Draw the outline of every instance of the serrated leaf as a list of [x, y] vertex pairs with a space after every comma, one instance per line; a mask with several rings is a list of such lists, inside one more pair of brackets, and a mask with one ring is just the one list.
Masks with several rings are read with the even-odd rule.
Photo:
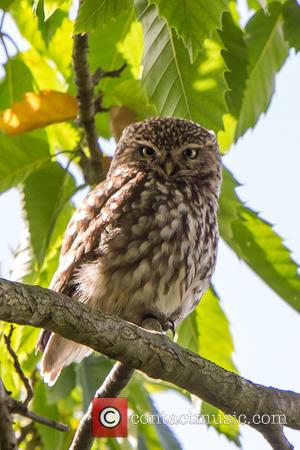
[[146, 0], [136, 0], [137, 15], [143, 26], [144, 41], [143, 74], [143, 81], [150, 100], [156, 107], [160, 116], [176, 116], [193, 120], [216, 131], [223, 128], [222, 118], [226, 110], [224, 95], [226, 88], [223, 73], [225, 69], [224, 62], [221, 56], [221, 46], [217, 39], [205, 41], [202, 54], [191, 64], [185, 47], [181, 39], [177, 36], [175, 31], [169, 29], [165, 20], [158, 17], [157, 8], [153, 5], [148, 6]]
[[25, 181], [23, 189], [23, 205], [26, 218], [29, 227], [31, 239], [31, 243], [39, 268], [42, 264], [59, 214], [64, 203], [75, 189], [75, 182], [72, 176], [57, 163], [51, 162], [31, 174]]
[[213, 2], [208, 2], [204, 0], [175, 0], [171, 1], [157, 0], [152, 0], [149, 2], [157, 5], [159, 11], [159, 15], [165, 18], [170, 28], [174, 28], [179, 36], [182, 38], [185, 45], [189, 52], [191, 63], [195, 60], [197, 55], [202, 48], [204, 40], [211, 37], [214, 30], [221, 27], [221, 20], [223, 12], [228, 8], [227, 0], [216, 0]]
[[5, 72], [5, 77], [0, 85], [0, 110], [4, 110], [12, 105], [12, 103], [21, 100], [25, 92], [32, 91], [33, 89], [33, 78], [31, 73], [27, 66], [18, 58], [13, 58], [8, 61], [4, 66]]
[[235, 372], [237, 371], [232, 359], [232, 355], [234, 350], [233, 341], [230, 330], [229, 322], [220, 304], [220, 300], [213, 288], [211, 288], [206, 291], [201, 300], [199, 305], [196, 309], [196, 316], [199, 333], [199, 341], [198, 350], [202, 356], [214, 362], [224, 368], [231, 371]]
[[299, 3], [295, 0], [288, 0], [283, 4], [284, 29], [285, 37], [288, 42], [290, 46], [295, 48], [297, 52], [300, 51], [300, 7]]
[[222, 29], [219, 33], [221, 39], [225, 47], [222, 54], [228, 69], [225, 73], [225, 78], [230, 90], [226, 92], [226, 99], [229, 112], [235, 117], [238, 118], [241, 110], [244, 91], [246, 86], [246, 82], [248, 73], [247, 66], [248, 66], [247, 49], [244, 39], [244, 35], [242, 30], [235, 22], [231, 14], [227, 12], [225, 12], [222, 19]]
[[239, 428], [238, 420], [220, 410], [206, 402], [202, 402], [201, 407], [201, 413], [206, 419], [207, 425], [215, 428], [220, 434], [224, 434], [228, 440], [233, 442], [239, 447], [241, 447]]
[[0, 136], [1, 161], [0, 170], [0, 193], [12, 187], [17, 185], [25, 179], [30, 173], [39, 168], [49, 161], [50, 157], [48, 144], [44, 140], [28, 136], [16, 136], [14, 137]]
[[289, 304], [298, 311], [300, 311], [300, 278], [297, 271], [298, 269], [297, 265], [292, 258], [288, 249], [284, 246], [282, 238], [275, 232], [270, 224], [261, 218], [253, 211], [242, 204], [235, 192], [235, 189], [238, 185], [229, 171], [225, 169], [223, 172], [223, 180], [222, 191], [220, 201], [220, 212], [219, 219], [220, 233], [222, 237], [232, 248], [238, 256], [246, 262], [246, 264]]
[[228, 370], [237, 371], [232, 360], [233, 347], [233, 343], [228, 320], [224, 312], [221, 307], [219, 298], [212, 288], [206, 291], [197, 307], [184, 321], [179, 328], [177, 343], [193, 351], [223, 367]]
[[[220, 304], [220, 300], [213, 288], [209, 288], [203, 296], [198, 306], [183, 322], [179, 328], [177, 343], [195, 352], [226, 369], [231, 371], [236, 372], [236, 368], [232, 359], [234, 348], [228, 320]], [[220, 433], [225, 434], [228, 439], [239, 442], [239, 429], [237, 424], [230, 423], [218, 423], [211, 423]], [[208, 409], [210, 414], [224, 416], [223, 412], [203, 401], [202, 405], [201, 414], [208, 414]]]
[[282, 27], [282, 7], [277, 3], [272, 3], [269, 7], [269, 14], [265, 14], [262, 10], [258, 11], [250, 20], [246, 26], [246, 41], [249, 59], [248, 76], [241, 109], [236, 131], [236, 139], [244, 134], [248, 129], [253, 127], [262, 113], [267, 111], [274, 91], [275, 79], [276, 72], [280, 69], [288, 54], [288, 47], [284, 39]]
[[132, 5], [132, 0], [100, 0], [95, 4], [95, 0], [85, 0], [80, 7], [78, 15], [76, 19], [75, 26], [75, 33], [81, 33], [88, 32], [100, 26], [104, 26], [114, 20], [125, 10], [129, 9]]

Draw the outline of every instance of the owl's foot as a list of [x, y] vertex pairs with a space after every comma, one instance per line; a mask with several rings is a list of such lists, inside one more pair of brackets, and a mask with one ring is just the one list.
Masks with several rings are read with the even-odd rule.
[[155, 311], [155, 312], [152, 311], [145, 315], [144, 314], [144, 318], [142, 321], [141, 326], [144, 328], [167, 334], [168, 331], [170, 330], [172, 334], [172, 339], [174, 339], [175, 335], [175, 325], [173, 320], [169, 318], [168, 318], [163, 314]]

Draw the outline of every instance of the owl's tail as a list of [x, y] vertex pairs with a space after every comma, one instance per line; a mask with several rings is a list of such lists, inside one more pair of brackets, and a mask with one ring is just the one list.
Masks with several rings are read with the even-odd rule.
[[46, 346], [41, 363], [41, 375], [46, 383], [50, 386], [54, 385], [58, 378], [62, 369], [73, 362], [81, 362], [82, 359], [90, 355], [92, 351], [90, 348], [66, 339], [54, 333], [52, 333]]

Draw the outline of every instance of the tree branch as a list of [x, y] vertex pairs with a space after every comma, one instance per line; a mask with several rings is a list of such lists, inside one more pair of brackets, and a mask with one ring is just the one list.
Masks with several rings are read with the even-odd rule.
[[75, 81], [77, 88], [77, 93], [79, 112], [79, 120], [85, 131], [86, 139], [90, 154], [90, 165], [87, 172], [85, 165], [84, 170], [85, 181], [92, 185], [100, 182], [104, 178], [104, 174], [101, 163], [102, 152], [99, 145], [95, 125], [95, 110], [94, 83], [89, 68], [87, 55], [88, 51], [88, 37], [87, 33], [82, 35], [74, 35], [73, 40], [73, 64], [75, 76]]
[[0, 377], [0, 448], [3, 450], [17, 450], [17, 442], [15, 434], [13, 428], [13, 420], [8, 406], [8, 402], [10, 399], [6, 392], [5, 388]]
[[300, 394], [290, 391], [281, 390], [256, 384], [226, 370], [186, 349], [182, 348], [159, 333], [148, 331], [114, 316], [92, 309], [61, 294], [36, 286], [30, 286], [1, 279], [0, 284], [0, 320], [12, 323], [25, 324], [48, 329], [76, 342], [86, 345], [111, 358], [116, 359], [133, 368], [138, 369], [153, 378], [160, 378], [188, 391], [237, 418], [242, 417], [242, 422], [262, 431], [262, 427], [258, 428], [256, 420], [264, 415], [277, 418], [279, 424], [266, 428], [269, 442], [273, 442], [270, 436], [280, 433], [283, 425], [300, 430]]

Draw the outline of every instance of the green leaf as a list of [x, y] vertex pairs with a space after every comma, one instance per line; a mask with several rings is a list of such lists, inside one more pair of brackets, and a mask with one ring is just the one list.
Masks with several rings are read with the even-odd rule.
[[[34, 387], [34, 397], [31, 406], [33, 411], [38, 414], [57, 421], [62, 421], [57, 407], [55, 404], [51, 405], [47, 404], [47, 396], [46, 392], [47, 388], [45, 384], [41, 380], [37, 380]], [[38, 423], [34, 423], [42, 440], [43, 446], [41, 447], [45, 450], [61, 450], [64, 448], [63, 444], [65, 437], [63, 433], [52, 428]]]
[[61, 75], [57, 70], [54, 65], [48, 57], [44, 56], [33, 48], [27, 51], [20, 54], [20, 58], [23, 60], [26, 65], [30, 70], [34, 79], [35, 83], [39, 90], [46, 90], [51, 89], [63, 92], [66, 90], [67, 86], [65, 81]]
[[168, 424], [165, 424], [162, 419], [154, 403], [151, 398], [149, 398], [151, 407], [150, 413], [156, 416], [160, 416], [161, 420], [156, 423], [155, 421], [155, 426], [157, 433], [158, 434], [161, 446], [164, 450], [178, 450], [182, 449], [182, 447], [172, 430]]
[[244, 134], [248, 128], [253, 128], [262, 112], [266, 112], [270, 103], [274, 91], [275, 77], [276, 72], [280, 69], [288, 54], [288, 47], [284, 39], [282, 27], [282, 6], [276, 2], [269, 5], [269, 14], [265, 14], [262, 10], [258, 11], [250, 20], [246, 26], [246, 41], [249, 59], [248, 76], [241, 109], [236, 131], [236, 139]]
[[45, 50], [45, 43], [42, 37], [41, 30], [40, 32], [38, 19], [35, 15], [32, 6], [31, 2], [23, 1], [15, 1], [12, 5], [11, 11], [10, 12], [17, 25], [22, 36], [25, 39], [38, 51]]
[[80, 7], [78, 15], [75, 24], [75, 33], [81, 33], [88, 32], [100, 26], [104, 26], [117, 18], [124, 10], [128, 10], [132, 5], [132, 0], [100, 0], [95, 4], [95, 0], [85, 0]]
[[206, 40], [203, 47], [203, 51], [191, 66], [189, 57], [182, 41], [175, 32], [169, 29], [165, 20], [158, 17], [157, 8], [153, 5], [147, 6], [146, 0], [136, 0], [136, 7], [138, 18], [142, 22], [144, 38], [143, 81], [150, 100], [156, 107], [160, 116], [176, 116], [193, 120], [209, 128], [216, 130], [222, 129], [223, 125], [222, 118], [226, 110], [224, 95], [226, 86], [223, 73], [225, 69], [224, 62], [221, 56], [221, 45], [217, 38], [213, 40]]
[[33, 78], [31, 72], [23, 61], [17, 58], [10, 59], [4, 66], [6, 75], [4, 79], [0, 85], [0, 111], [10, 107], [14, 102], [21, 101], [23, 98], [24, 93], [33, 90]]
[[[105, 70], [112, 70], [121, 66], [124, 62], [124, 60], [120, 54], [118, 47], [119, 42], [125, 38], [130, 29], [131, 23], [133, 22], [134, 16], [133, 12], [129, 14], [122, 14], [117, 18], [115, 22], [111, 23], [109, 29], [109, 34], [106, 28], [99, 27], [89, 34], [89, 62], [92, 73], [99, 67]], [[105, 79], [101, 82], [106, 86], [109, 80]], [[123, 71], [122, 77], [123, 79], [124, 72]]]
[[[130, 435], [137, 427], [140, 438], [147, 449], [159, 449], [159, 448], [176, 450], [181, 448], [181, 447], [177, 439], [168, 425], [163, 423], [163, 418], [161, 417], [159, 412], [156, 408], [152, 398], [145, 386], [143, 375], [135, 373], [129, 385], [125, 388], [124, 395], [129, 399], [129, 407], [133, 412], [139, 416], [143, 414], [149, 413], [155, 416], [154, 424], [147, 424], [139, 422], [129, 427], [129, 431]], [[133, 424], [137, 422], [136, 417], [133, 417]], [[158, 418], [161, 418], [156, 420], [156, 416]], [[128, 424], [132, 423], [130, 420]]]
[[206, 291], [197, 307], [183, 322], [179, 327], [177, 344], [186, 347], [226, 369], [236, 372], [235, 366], [232, 360], [233, 346], [233, 342], [230, 331], [228, 320], [220, 305], [220, 301], [217, 295], [211, 287]]
[[50, 388], [46, 390], [47, 402], [49, 404], [54, 404], [61, 399], [69, 396], [76, 385], [76, 372], [74, 364], [65, 367], [55, 385]]
[[51, 16], [48, 20], [45, 20], [44, 5], [44, 1], [39, 1], [39, 2], [35, 11], [38, 21], [39, 28], [41, 32], [44, 41], [47, 46], [58, 29], [61, 25], [63, 20], [68, 16], [67, 12], [57, 9]]
[[175, 0], [171, 1], [157, 0], [151, 0], [151, 2], [157, 5], [159, 11], [159, 15], [166, 19], [170, 28], [175, 28], [178, 35], [182, 38], [185, 45], [189, 52], [191, 63], [195, 60], [197, 55], [202, 48], [204, 40], [211, 37], [214, 30], [221, 27], [221, 20], [223, 12], [228, 8], [227, 0], [216, 0], [213, 2], [208, 2], [204, 0]]
[[225, 435], [229, 441], [233, 441], [238, 447], [241, 447], [239, 428], [238, 420], [233, 417], [223, 413], [224, 412], [220, 410], [206, 402], [202, 402], [201, 409], [201, 415], [205, 416], [208, 427], [212, 426], [216, 429], [218, 433]]
[[76, 365], [77, 377], [77, 382], [81, 387], [83, 391], [83, 405], [85, 411], [87, 409], [97, 389], [99, 388], [109, 372], [113, 364], [109, 359], [103, 356], [92, 354], [92, 355], [84, 359], [80, 364]]
[[228, 320], [220, 304], [220, 300], [215, 291], [212, 289], [207, 290], [196, 309], [197, 324], [199, 331], [199, 343], [198, 350], [202, 356], [214, 362], [224, 368], [231, 371], [235, 372], [237, 371], [232, 359], [234, 348]]
[[[220, 304], [220, 300], [213, 288], [209, 288], [203, 296], [198, 306], [183, 322], [179, 328], [177, 344], [186, 347], [226, 369], [235, 372], [237, 371], [232, 358], [234, 348], [228, 320]], [[239, 444], [239, 429], [237, 424], [230, 423], [220, 423], [211, 423], [220, 433], [225, 434], [227, 438]], [[216, 417], [225, 415], [221, 411], [203, 401], [202, 405], [201, 414], [210, 414], [214, 414]]]
[[5, 10], [3, 11], [8, 11], [10, 7], [15, 0], [0, 0], [0, 9]]
[[43, 140], [32, 137], [28, 135], [10, 137], [6, 136], [0, 136], [1, 159], [0, 172], [0, 192], [3, 192], [8, 189], [19, 184], [21, 182], [32, 172], [44, 165], [50, 158], [48, 144]]
[[235, 22], [231, 14], [225, 11], [222, 21], [222, 29], [219, 33], [220, 36], [225, 48], [222, 52], [228, 71], [225, 72], [225, 78], [230, 90], [226, 92], [226, 99], [229, 112], [235, 117], [238, 118], [241, 110], [244, 91], [246, 86], [246, 82], [248, 73], [247, 68], [248, 63], [247, 52], [247, 48], [244, 39], [243, 31], [241, 29]]
[[143, 35], [141, 23], [137, 21], [133, 21], [131, 24], [130, 29], [123, 40], [117, 44], [117, 49], [122, 55], [124, 59], [130, 67], [132, 75], [136, 79], [140, 79], [142, 71], [141, 63], [143, 52]]
[[[107, 28], [99, 27], [89, 34], [89, 60], [91, 71], [93, 72], [100, 67], [107, 71], [119, 68], [125, 61], [120, 52], [119, 45], [126, 37], [129, 31], [134, 18], [133, 10], [130, 14], [122, 14], [113, 22], [109, 25], [109, 33], [107, 32]], [[122, 81], [131, 77], [129, 67], [122, 72], [120, 79], [113, 79], [105, 78], [100, 82], [99, 87], [104, 94], [104, 99], [103, 106], [111, 107], [111, 100], [107, 94]], [[109, 125], [109, 121], [108, 114], [96, 114], [96, 126], [98, 134], [106, 138], [111, 138], [111, 131]]]
[[299, 312], [300, 310], [300, 278], [297, 272], [298, 266], [291, 257], [290, 252], [283, 244], [282, 238], [275, 232], [270, 224], [261, 218], [254, 212], [242, 204], [235, 192], [235, 189], [238, 185], [229, 171], [225, 169], [223, 172], [223, 180], [222, 191], [220, 201], [220, 212], [219, 219], [220, 233], [222, 237], [232, 248], [238, 256], [242, 259], [276, 292], [288, 303]]
[[291, 47], [295, 47], [296, 51], [300, 51], [300, 7], [296, 0], [288, 0], [283, 6], [284, 29], [285, 37]]
[[25, 181], [23, 191], [23, 205], [30, 232], [32, 246], [39, 268], [42, 264], [53, 233], [58, 216], [66, 201], [75, 190], [75, 182], [72, 176], [57, 163], [51, 162], [31, 174]]
[[65, 4], [70, 2], [67, 0], [34, 0], [34, 7], [36, 10], [40, 2], [41, 3], [43, 4], [44, 12], [44, 20], [47, 21], [55, 12], [58, 9]]
[[149, 103], [145, 89], [141, 85], [140, 80], [132, 80], [134, 79], [121, 82], [112, 89], [110, 95], [114, 104], [127, 105], [132, 111], [136, 112], [138, 118], [141, 119], [151, 116], [154, 116], [156, 112], [154, 106]]

